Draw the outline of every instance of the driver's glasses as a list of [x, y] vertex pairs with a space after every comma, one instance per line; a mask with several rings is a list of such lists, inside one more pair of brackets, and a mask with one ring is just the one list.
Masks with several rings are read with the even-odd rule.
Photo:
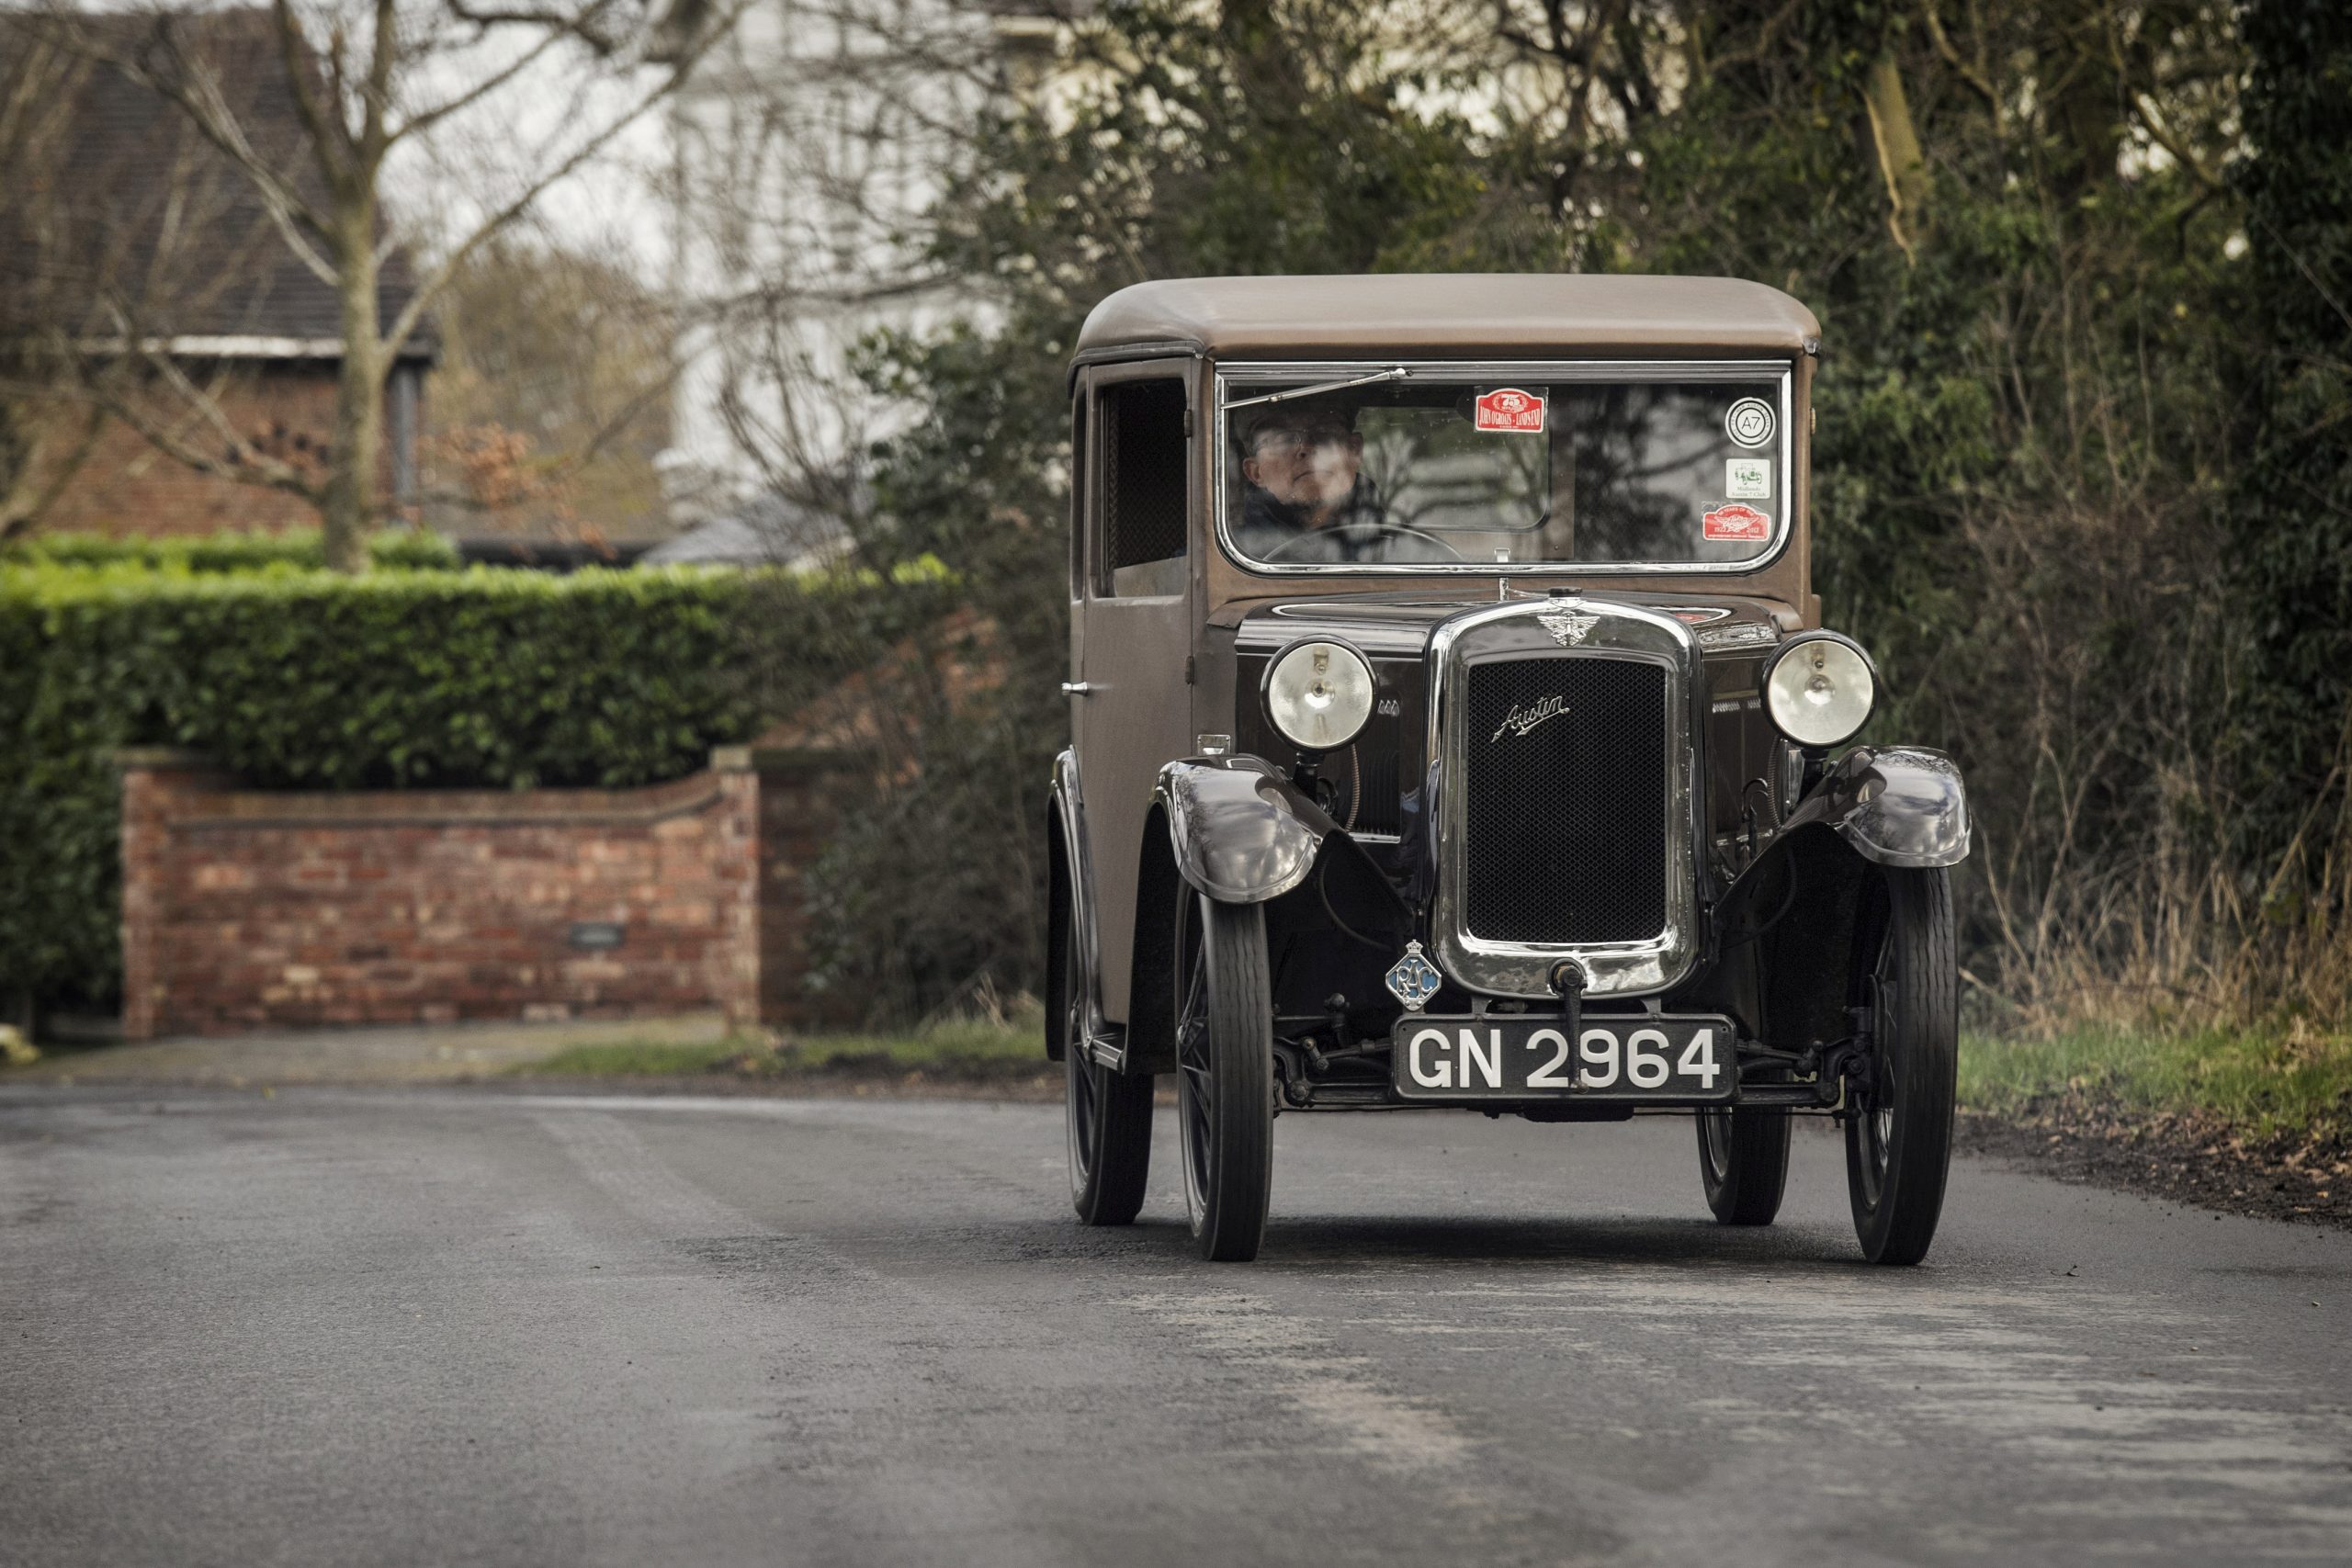
[[1340, 446], [1346, 442], [1351, 433], [1343, 426], [1330, 425], [1303, 429], [1280, 429], [1264, 433], [1256, 440], [1253, 456], [1280, 460], [1294, 457], [1305, 449]]

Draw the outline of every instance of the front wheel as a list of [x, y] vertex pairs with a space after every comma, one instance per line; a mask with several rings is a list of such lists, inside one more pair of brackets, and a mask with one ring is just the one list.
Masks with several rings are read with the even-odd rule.
[[1772, 1224], [1781, 1203], [1791, 1148], [1791, 1120], [1785, 1111], [1736, 1108], [1718, 1111], [1702, 1110], [1695, 1118], [1703, 1191], [1713, 1215], [1723, 1224], [1758, 1226]]
[[1849, 1196], [1858, 1237], [1870, 1262], [1914, 1265], [1928, 1251], [1939, 1220], [1950, 1161], [1956, 1087], [1957, 1043], [1957, 957], [1949, 875], [1942, 869], [1883, 871], [1876, 943], [1864, 977], [1862, 1002], [1873, 1045], [1861, 1094], [1849, 1094], [1846, 1137]]
[[1186, 887], [1179, 895], [1173, 980], [1180, 1131], [1188, 1219], [1200, 1256], [1211, 1261], [1248, 1261], [1260, 1251], [1270, 1200], [1272, 1167], [1272, 1007], [1263, 909], [1219, 903]]

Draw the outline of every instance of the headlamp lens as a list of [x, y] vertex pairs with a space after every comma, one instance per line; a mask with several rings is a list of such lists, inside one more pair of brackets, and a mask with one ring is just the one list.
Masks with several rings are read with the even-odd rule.
[[1308, 751], [1327, 751], [1343, 748], [1355, 739], [1371, 714], [1374, 693], [1373, 673], [1363, 657], [1342, 643], [1307, 640], [1280, 653], [1268, 676], [1265, 697], [1269, 716], [1277, 730], [1291, 743]]
[[1835, 746], [1853, 737], [1867, 720], [1875, 703], [1875, 680], [1869, 662], [1860, 650], [1842, 639], [1824, 636], [1801, 638], [1786, 646], [1772, 662], [1766, 678], [1766, 696], [1770, 716], [1780, 731], [1800, 746], [1815, 749]]

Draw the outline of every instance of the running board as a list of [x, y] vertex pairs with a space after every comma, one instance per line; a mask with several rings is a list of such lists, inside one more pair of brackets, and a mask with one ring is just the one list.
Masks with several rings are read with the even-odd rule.
[[1098, 1022], [1088, 1034], [1086, 1048], [1089, 1056], [1096, 1065], [1122, 1073], [1126, 1071], [1127, 1055], [1123, 1026]]

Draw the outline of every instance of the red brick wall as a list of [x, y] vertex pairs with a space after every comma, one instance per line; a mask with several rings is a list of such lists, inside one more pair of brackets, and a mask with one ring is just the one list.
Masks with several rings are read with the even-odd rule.
[[[130, 426], [112, 421], [39, 525], [41, 532], [89, 532], [113, 536], [198, 536], [229, 529], [277, 531], [295, 525], [316, 526], [318, 514], [305, 501], [280, 491], [209, 478], [171, 458]], [[333, 440], [337, 372], [333, 365], [317, 362], [243, 372], [217, 389], [215, 400], [237, 434], [270, 456], [303, 467]], [[379, 476], [379, 492], [390, 496], [389, 423], [386, 453]], [[215, 449], [224, 444], [213, 438], [201, 444]]]
[[[827, 1022], [804, 993], [799, 875], [829, 828], [838, 775], [825, 758], [721, 750], [708, 773], [639, 790], [270, 792], [243, 789], [181, 753], [126, 753], [123, 798], [125, 1032], [130, 1038], [320, 1024], [642, 1015], [719, 1007], [737, 1025]], [[605, 952], [572, 945], [579, 922], [619, 923], [622, 944]]]

